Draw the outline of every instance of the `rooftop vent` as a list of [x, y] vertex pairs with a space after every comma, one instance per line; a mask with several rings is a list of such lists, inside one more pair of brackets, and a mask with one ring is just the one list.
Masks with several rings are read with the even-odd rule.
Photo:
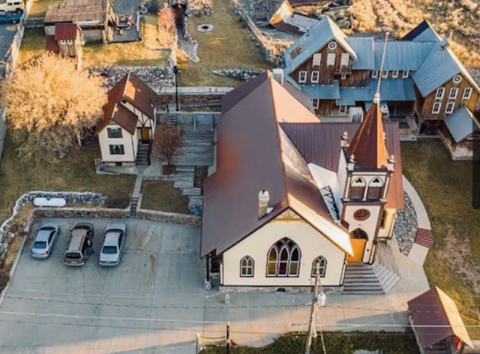
[[260, 219], [267, 215], [268, 214], [274, 209], [270, 207], [268, 207], [269, 201], [269, 195], [268, 191], [264, 190], [261, 190], [258, 195], [258, 218]]

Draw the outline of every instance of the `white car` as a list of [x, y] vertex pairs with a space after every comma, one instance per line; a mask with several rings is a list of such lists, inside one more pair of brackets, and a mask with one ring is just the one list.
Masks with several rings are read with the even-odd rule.
[[105, 234], [104, 242], [101, 251], [99, 259], [99, 265], [104, 266], [116, 266], [120, 263], [124, 246], [126, 241], [127, 231], [126, 225], [123, 223], [111, 223], [106, 227]]

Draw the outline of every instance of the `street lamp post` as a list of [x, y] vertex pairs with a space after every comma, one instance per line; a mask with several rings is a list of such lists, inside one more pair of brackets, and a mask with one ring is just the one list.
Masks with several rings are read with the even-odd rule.
[[178, 93], [178, 73], [179, 69], [178, 66], [174, 66], [173, 69], [175, 75], [175, 79], [176, 97], [176, 111], [179, 111]]

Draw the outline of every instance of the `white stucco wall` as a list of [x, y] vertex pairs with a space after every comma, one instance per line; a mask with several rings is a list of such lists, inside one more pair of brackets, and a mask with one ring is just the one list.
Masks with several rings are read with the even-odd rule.
[[[135, 131], [134, 135], [129, 134], [126, 130], [115, 124], [111, 124], [106, 127], [100, 132], [98, 136], [101, 153], [103, 162], [131, 162], [135, 161], [138, 143], [137, 132]], [[125, 155], [110, 155], [110, 145], [124, 145]], [[121, 128], [122, 130], [122, 138], [108, 138], [108, 128]]]
[[394, 227], [394, 223], [396, 219], [396, 216], [397, 210], [392, 208], [386, 208], [385, 210], [387, 213], [387, 218], [386, 216], [384, 227], [380, 227], [378, 235], [380, 237], [390, 237], [391, 235], [392, 228]]
[[[269, 223], [227, 251], [223, 255], [223, 272], [222, 276], [224, 286], [311, 286], [315, 281], [311, 276], [313, 260], [320, 255], [327, 259], [327, 268], [325, 277], [321, 279], [322, 285], [327, 286], [339, 286], [342, 282], [345, 253], [325, 237], [308, 224], [299, 220], [281, 221], [276, 220]], [[267, 253], [273, 245], [284, 237], [288, 237], [297, 244], [301, 252], [300, 268], [298, 277], [267, 277]], [[254, 277], [240, 277], [240, 260], [247, 255], [255, 260]]]

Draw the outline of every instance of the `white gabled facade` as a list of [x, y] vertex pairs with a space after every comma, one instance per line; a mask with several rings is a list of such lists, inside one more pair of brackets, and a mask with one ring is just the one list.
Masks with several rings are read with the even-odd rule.
[[[133, 162], [135, 161], [138, 148], [138, 136], [137, 131], [132, 135], [115, 123], [110, 124], [98, 134], [99, 143], [103, 162], [109, 163], [114, 162]], [[121, 137], [109, 137], [109, 130], [117, 130], [121, 131]], [[116, 154], [114, 150], [123, 149], [123, 154]]]

